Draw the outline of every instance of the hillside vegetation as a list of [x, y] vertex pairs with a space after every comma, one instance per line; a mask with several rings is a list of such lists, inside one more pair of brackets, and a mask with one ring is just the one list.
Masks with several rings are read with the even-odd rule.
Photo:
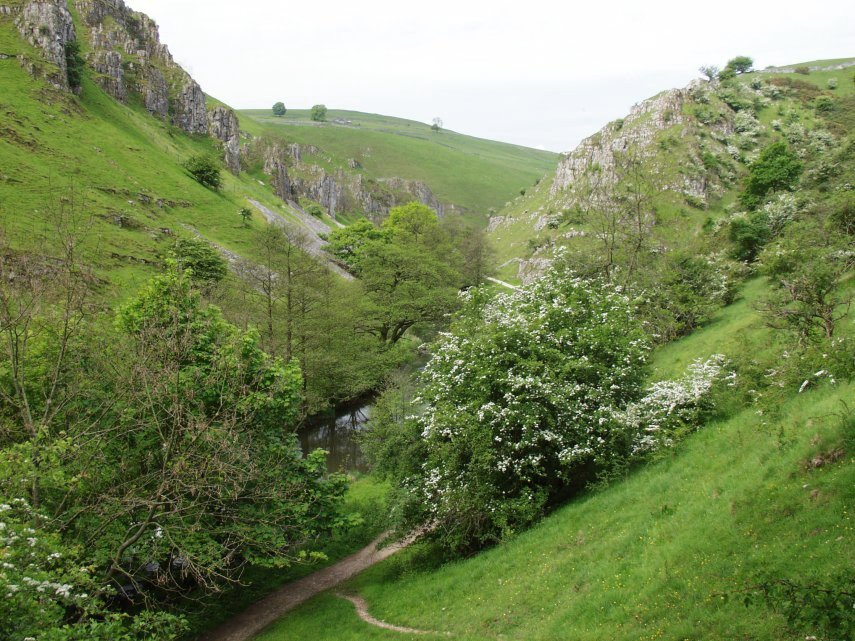
[[[241, 116], [211, 97], [173, 60], [150, 18], [112, 0], [7, 0], [0, 8], [0, 543], [0, 639], [19, 641], [137, 641], [186, 639], [283, 582], [346, 554], [387, 527], [395, 536], [421, 532], [416, 545], [345, 584], [379, 619], [427, 631], [419, 638], [494, 639], [850, 639], [855, 633], [852, 500], [854, 432], [855, 161], [853, 68], [834, 60], [751, 73], [751, 59], [741, 56], [703, 81], [653, 96], [564, 156], [474, 138], [416, 122], [353, 112], [245, 112]], [[370, 421], [359, 442], [374, 470], [362, 480], [329, 469], [324, 451], [302, 452], [296, 432], [308, 416], [376, 395]], [[363, 623], [345, 599], [326, 593], [263, 632], [261, 640], [412, 637]], [[490, 232], [499, 257], [499, 275], [523, 285], [496, 291]]]
[[[320, 596], [257, 637], [259, 641], [423, 638], [552, 640], [557, 638], [633, 640], [644, 639], [802, 639], [807, 635], [843, 641], [847, 636], [823, 635], [822, 629], [804, 623], [784, 595], [761, 598], [752, 588], [786, 578], [803, 587], [796, 598], [803, 598], [816, 587], [845, 589], [852, 576], [855, 524], [851, 510], [855, 424], [851, 404], [855, 386], [846, 384], [790, 395], [778, 407], [750, 407], [713, 421], [652, 464], [570, 502], [533, 529], [470, 559], [440, 563], [430, 545], [419, 546], [384, 563], [349, 583], [343, 590], [364, 596], [374, 617], [392, 624], [437, 632], [433, 635], [408, 636], [377, 629], [360, 620], [348, 602], [334, 595]], [[744, 297], [715, 316], [708, 327], [659, 351], [654, 360], [655, 378], [681, 372], [687, 364], [716, 350], [732, 355], [773, 353], [769, 332], [753, 308], [765, 286], [759, 280], [746, 287]], [[755, 596], [747, 608], [743, 598], [750, 593]], [[851, 317], [846, 324], [847, 333], [853, 333]]]

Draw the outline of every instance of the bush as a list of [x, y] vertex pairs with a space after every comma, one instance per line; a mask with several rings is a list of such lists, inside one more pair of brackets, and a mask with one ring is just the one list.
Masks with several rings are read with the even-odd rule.
[[747, 73], [753, 70], [753, 59], [747, 56], [737, 56], [729, 61], [724, 69], [732, 71], [736, 74], [740, 74]]
[[190, 269], [193, 281], [211, 285], [221, 281], [226, 277], [228, 270], [226, 262], [214, 248], [206, 242], [200, 239], [190, 238], [180, 238], [175, 241], [172, 251], [173, 256], [177, 262], [180, 269]]
[[322, 104], [317, 104], [312, 107], [310, 116], [312, 121], [321, 122], [325, 121], [327, 116], [327, 107]]
[[838, 85], [838, 81], [837, 78], [830, 78], [827, 82], [827, 87], [829, 90], [833, 90], [837, 89]]
[[517, 294], [500, 295], [486, 303], [486, 293], [476, 289], [466, 295], [466, 310], [450, 334], [442, 336], [422, 376], [423, 415], [405, 428], [420, 439], [411, 446], [424, 449], [406, 483], [408, 501], [402, 509], [417, 521], [438, 523], [437, 533], [450, 548], [475, 548], [495, 541], [534, 522], [550, 504], [568, 491], [594, 481], [597, 468], [632, 451], [634, 436], [613, 419], [614, 410], [639, 397], [649, 345], [632, 313], [630, 302], [616, 286], [592, 284], [559, 269]]
[[730, 221], [729, 238], [733, 245], [732, 256], [736, 261], [753, 262], [761, 250], [771, 238], [771, 231], [766, 213], [761, 211], [737, 217]]
[[744, 191], [740, 196], [740, 202], [750, 209], [755, 209], [771, 191], [789, 190], [794, 186], [802, 171], [802, 165], [795, 153], [791, 151], [785, 142], [780, 141], [770, 145], [763, 150], [757, 160], [750, 165], [749, 172]]
[[824, 113], [828, 113], [832, 111], [834, 107], [834, 100], [829, 96], [825, 95], [821, 95], [816, 98], [814, 102], [814, 106], [817, 112]]
[[313, 203], [306, 207], [306, 211], [311, 215], [319, 218], [323, 216], [324, 212], [323, 208], [319, 204]]
[[805, 66], [799, 66], [794, 69], [795, 73], [797, 73], [803, 75], [809, 75], [810, 71], [809, 67]]
[[272, 111], [275, 116], [280, 117], [284, 116], [287, 112], [286, 107], [283, 102], [277, 102], [272, 106]]
[[221, 172], [218, 162], [211, 156], [204, 154], [200, 154], [191, 157], [185, 162], [183, 166], [193, 177], [198, 182], [202, 185], [217, 191], [222, 185]]

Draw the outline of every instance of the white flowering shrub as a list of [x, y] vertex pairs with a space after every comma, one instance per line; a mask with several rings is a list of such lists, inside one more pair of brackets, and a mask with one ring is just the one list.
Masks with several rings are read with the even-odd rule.
[[633, 455], [649, 453], [674, 444], [680, 434], [695, 427], [704, 411], [710, 409], [711, 392], [715, 384], [724, 377], [733, 384], [736, 375], [724, 372], [726, 358], [719, 353], [705, 360], [700, 359], [693, 362], [684, 377], [671, 381], [661, 381], [653, 384], [641, 399], [628, 405], [624, 410], [616, 412], [615, 419], [628, 427], [634, 435], [632, 450]]
[[759, 135], [762, 131], [763, 127], [753, 113], [746, 111], [739, 111], [734, 118], [734, 128], [736, 132], [753, 136]]
[[500, 295], [486, 303], [480, 290], [467, 295], [466, 310], [450, 334], [442, 335], [422, 376], [421, 406], [425, 409], [417, 421], [427, 456], [420, 471], [407, 481], [413, 499], [423, 505], [424, 519], [437, 523], [449, 544], [456, 547], [485, 544], [536, 520], [550, 500], [568, 487], [588, 483], [597, 461], [629, 452], [633, 436], [614, 420], [614, 410], [639, 396], [649, 347], [647, 338], [640, 330], [629, 300], [619, 287], [585, 281], [559, 270], [515, 294]]
[[794, 220], [799, 210], [799, 208], [796, 198], [792, 193], [786, 192], [777, 195], [777, 197], [767, 203], [762, 208], [762, 212], [768, 217], [768, 223], [773, 235], [778, 235], [783, 229], [788, 224]]
[[12, 641], [68, 641], [77, 640], [130, 641], [138, 639], [175, 639], [185, 628], [182, 620], [166, 613], [145, 613], [135, 616], [107, 612], [103, 598], [108, 596], [90, 566], [81, 565], [79, 550], [64, 543], [60, 536], [43, 526], [47, 519], [33, 510], [25, 500], [18, 498], [6, 501], [0, 497], [0, 639]]

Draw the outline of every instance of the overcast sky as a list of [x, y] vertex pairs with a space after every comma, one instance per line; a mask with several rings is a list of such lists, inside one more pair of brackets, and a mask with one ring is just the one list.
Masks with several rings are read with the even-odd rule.
[[647, 1], [599, 0], [435, 0], [419, 3], [396, 0], [126, 0], [132, 8], [147, 13], [160, 24], [162, 37], [177, 60], [198, 80], [206, 92], [237, 108], [267, 108], [280, 99], [290, 108], [307, 108], [319, 102], [335, 108], [386, 114], [428, 122], [435, 116], [443, 117], [446, 127], [463, 133], [558, 151], [568, 150], [609, 121], [625, 114], [633, 104], [668, 87], [683, 86], [696, 76], [700, 64], [720, 64], [736, 54], [752, 55], [758, 67], [818, 59], [855, 56], [855, 2], [851, 0], [815, 0], [809, 2], [738, 0], [653, 0]]

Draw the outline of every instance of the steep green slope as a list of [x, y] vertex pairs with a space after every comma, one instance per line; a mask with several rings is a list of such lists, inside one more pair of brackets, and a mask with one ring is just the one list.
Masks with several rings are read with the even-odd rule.
[[379, 115], [339, 110], [328, 111], [326, 123], [313, 123], [307, 110], [289, 110], [283, 118], [274, 117], [269, 110], [249, 110], [241, 112], [246, 130], [255, 135], [272, 134], [291, 142], [318, 147], [332, 159], [332, 168], [346, 169], [347, 160], [353, 159], [359, 163], [367, 176], [378, 178], [397, 177], [425, 182], [440, 200], [485, 215], [490, 208], [499, 208], [515, 194], [554, 169], [560, 156], [554, 153], [471, 137], [448, 130], [433, 132], [428, 124]]
[[[783, 615], [761, 601], [745, 608], [741, 591], [762, 581], [783, 579], [834, 586], [841, 572], [851, 571], [855, 533], [851, 512], [855, 426], [848, 402], [855, 391], [852, 383], [793, 394], [777, 411], [765, 414], [750, 406], [725, 420], [709, 423], [672, 452], [605, 489], [574, 500], [533, 529], [474, 558], [437, 566], [430, 548], [416, 547], [355, 579], [345, 588], [366, 598], [372, 615], [388, 623], [438, 632], [423, 638], [550, 640], [727, 639], [742, 638], [760, 640], [802, 639], [819, 631], [810, 628], [790, 629]], [[745, 298], [721, 312], [707, 328], [659, 351], [654, 363], [657, 377], [679, 371], [691, 360], [715, 351], [761, 354], [770, 347], [769, 335], [753, 306], [766, 284], [754, 280], [744, 291]], [[390, 639], [411, 637], [374, 628], [358, 619], [350, 604], [332, 594], [317, 598], [257, 637], [260, 641]], [[851, 315], [843, 327], [852, 334]]]
[[[244, 227], [237, 213], [252, 198], [288, 216], [290, 211], [263, 184], [244, 174], [236, 177], [224, 171], [224, 188], [218, 193], [202, 187], [182, 168], [181, 163], [195, 153], [219, 153], [215, 142], [207, 136], [190, 136], [162, 121], [151, 117], [143, 107], [117, 103], [85, 76], [79, 98], [50, 88], [42, 81], [31, 77], [14, 58], [0, 60], [0, 132], [0, 222], [7, 242], [19, 249], [39, 250], [44, 238], [50, 238], [63, 213], [87, 229], [86, 258], [113, 293], [132, 291], [153, 272], [162, 255], [166, 253], [174, 235], [191, 235], [190, 226], [209, 240], [238, 253], [251, 257], [254, 235], [262, 224], [258, 213], [253, 227]], [[27, 48], [8, 19], [0, 19], [0, 48], [13, 54]]]

